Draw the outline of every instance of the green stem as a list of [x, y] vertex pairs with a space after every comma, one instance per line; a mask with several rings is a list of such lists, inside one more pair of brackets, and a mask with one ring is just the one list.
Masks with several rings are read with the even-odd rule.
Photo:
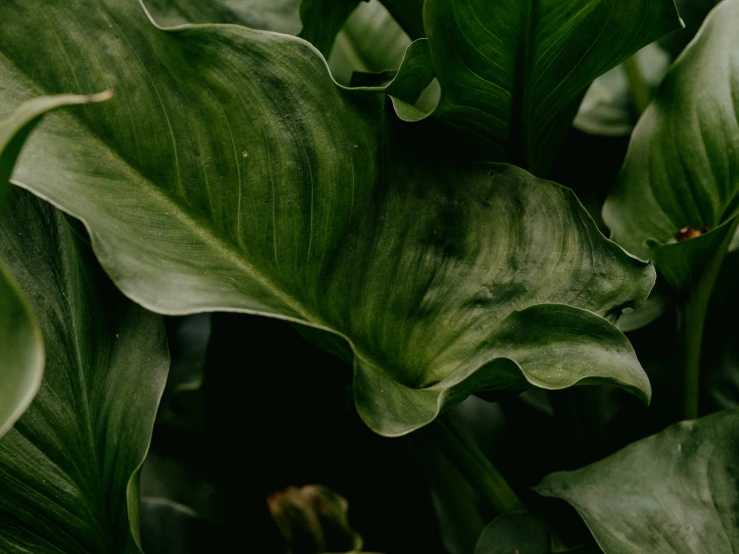
[[455, 465], [468, 481], [491, 505], [500, 514], [522, 513], [526, 511], [523, 504], [502, 476], [485, 455], [450, 414], [446, 414], [438, 419], [435, 428], [435, 438], [445, 456]]
[[473, 552], [476, 544], [487, 523], [491, 520], [494, 514], [487, 506], [481, 506], [477, 495], [457, 468], [442, 452], [431, 434], [422, 432], [413, 434], [409, 437], [408, 444], [418, 464], [428, 481], [433, 505], [436, 513], [442, 538], [445, 544], [450, 541], [462, 552]]
[[630, 88], [633, 100], [639, 116], [645, 111], [651, 99], [652, 93], [651, 88], [644, 78], [638, 63], [636, 56], [635, 55], [623, 62], [623, 67], [626, 73]]
[[678, 317], [679, 335], [682, 339], [682, 349], [684, 373], [683, 393], [684, 397], [683, 406], [683, 415], [685, 419], [694, 419], [699, 417], [700, 382], [702, 346], [706, 316], [715, 283], [727, 252], [729, 243], [734, 234], [735, 224], [722, 242], [716, 255], [706, 265], [698, 278], [695, 286], [688, 289], [684, 296], [682, 304], [678, 306]]

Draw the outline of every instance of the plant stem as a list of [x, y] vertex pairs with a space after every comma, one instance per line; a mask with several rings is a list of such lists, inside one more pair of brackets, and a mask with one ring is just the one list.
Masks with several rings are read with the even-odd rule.
[[697, 280], [695, 286], [689, 288], [685, 294], [682, 304], [678, 306], [678, 320], [679, 332], [678, 336], [682, 338], [683, 346], [682, 350], [684, 373], [683, 393], [684, 397], [683, 406], [683, 418], [688, 419], [699, 418], [700, 377], [702, 345], [706, 316], [715, 283], [735, 230], [736, 223], [726, 235], [716, 254], [705, 266]]
[[724, 257], [723, 253], [715, 257], [706, 268], [699, 279], [696, 287], [688, 291], [684, 300], [678, 308], [678, 320], [679, 330], [683, 343], [683, 351], [684, 382], [683, 391], [684, 395], [683, 412], [684, 419], [694, 419], [699, 418], [700, 375], [703, 335], [707, 311], [715, 282]]
[[435, 438], [442, 451], [459, 470], [473, 487], [485, 498], [498, 513], [502, 514], [521, 513], [526, 511], [523, 504], [502, 476], [485, 455], [454, 418], [451, 414], [445, 414], [438, 419], [435, 428]]
[[637, 57], [633, 56], [622, 63], [626, 73], [630, 88], [633, 100], [639, 116], [645, 111], [651, 99], [652, 92], [651, 88], [644, 78], [640, 68]]
[[449, 551], [473, 552], [477, 542], [486, 525], [495, 515], [487, 505], [481, 506], [479, 495], [474, 491], [455, 465], [442, 452], [432, 434], [422, 432], [413, 434], [409, 437], [408, 444], [418, 464], [428, 481], [432, 501], [437, 517], [442, 540]]

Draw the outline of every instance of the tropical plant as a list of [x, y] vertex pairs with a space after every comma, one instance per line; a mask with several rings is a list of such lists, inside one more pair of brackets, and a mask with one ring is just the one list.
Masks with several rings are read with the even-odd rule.
[[0, 553], [388, 552], [511, 553], [730, 553], [739, 549], [739, 378], [733, 326], [739, 193], [739, 0], [682, 2], [688, 29], [671, 0], [23, 0], [5, 0], [0, 6]]

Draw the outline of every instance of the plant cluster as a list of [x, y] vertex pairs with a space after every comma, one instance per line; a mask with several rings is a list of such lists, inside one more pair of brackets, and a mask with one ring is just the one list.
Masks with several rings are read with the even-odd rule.
[[3, 0], [0, 4], [0, 553], [22, 553], [445, 552], [452, 554], [647, 553], [730, 553], [739, 550], [739, 363], [733, 321], [739, 246], [739, 0], [498, 0]]

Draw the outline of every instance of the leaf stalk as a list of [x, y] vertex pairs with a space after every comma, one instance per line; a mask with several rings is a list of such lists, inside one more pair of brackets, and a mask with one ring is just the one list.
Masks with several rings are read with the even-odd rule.
[[435, 438], [441, 450], [459, 470], [473, 487], [483, 496], [498, 513], [502, 514], [525, 513], [526, 508], [501, 474], [451, 414], [447, 413], [439, 418], [435, 427]]

